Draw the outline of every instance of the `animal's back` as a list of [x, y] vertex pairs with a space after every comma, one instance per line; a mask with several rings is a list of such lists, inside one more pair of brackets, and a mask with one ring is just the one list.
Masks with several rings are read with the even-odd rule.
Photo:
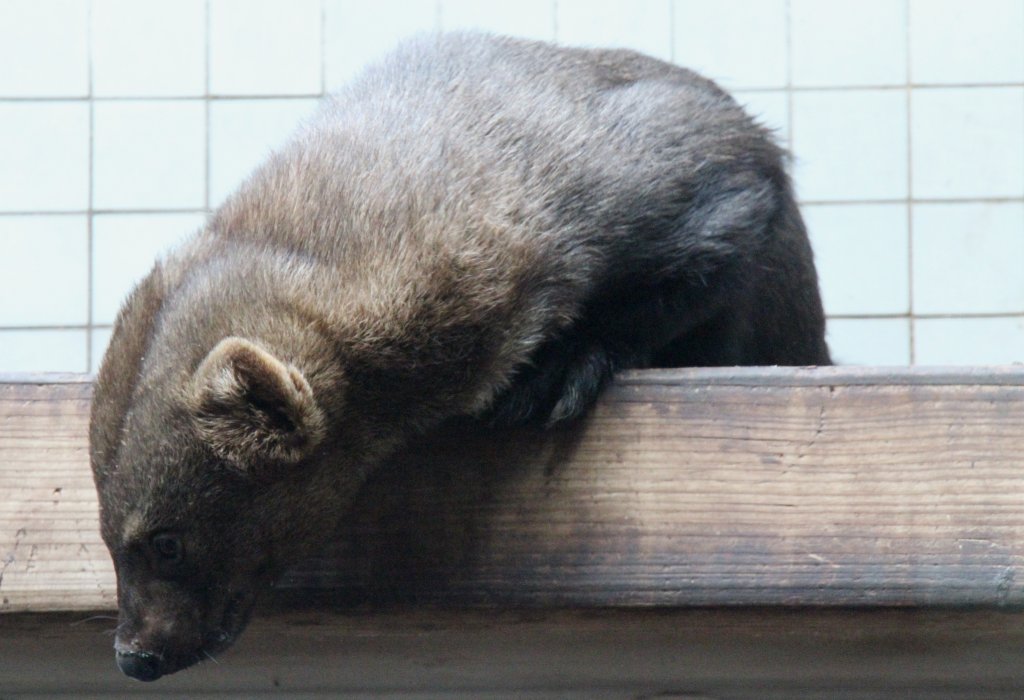
[[262, 169], [236, 199], [288, 190], [288, 185], [305, 186], [310, 194], [294, 212], [303, 224], [280, 230], [289, 245], [322, 253], [349, 253], [335, 241], [309, 235], [309, 216], [319, 214], [325, 221], [348, 219], [348, 225], [320, 227], [328, 238], [371, 239], [373, 249], [390, 236], [415, 238], [429, 233], [434, 219], [441, 218], [437, 243], [457, 245], [481, 226], [498, 227], [503, 235], [532, 238], [531, 245], [543, 244], [553, 237], [603, 244], [612, 236], [636, 236], [638, 218], [675, 215], [723, 168], [743, 158], [752, 168], [777, 169], [780, 154], [770, 139], [722, 90], [690, 71], [626, 50], [592, 51], [476, 34], [425, 36], [408, 43], [330, 99], [290, 145]]
[[[358, 304], [352, 298], [373, 291], [369, 306], [403, 308], [406, 342], [423, 344], [446, 321], [428, 312], [414, 323], [416, 299], [430, 299], [459, 324], [503, 329], [499, 334], [476, 331], [477, 342], [491, 347], [487, 370], [496, 373], [481, 402], [515, 373], [530, 396], [510, 395], [508, 421], [551, 413], [566, 376], [576, 362], [589, 367], [579, 401], [555, 417], [579, 414], [614, 369], [652, 364], [820, 364], [828, 361], [813, 265], [779, 150], [768, 134], [716, 85], [684, 69], [625, 50], [590, 51], [474, 34], [425, 36], [409, 43], [329, 100], [295, 140], [268, 162], [216, 216], [210, 231], [221, 237], [264, 241], [327, 262], [336, 278], [319, 286], [316, 300], [327, 317]], [[555, 376], [526, 381], [535, 368], [553, 363]]]

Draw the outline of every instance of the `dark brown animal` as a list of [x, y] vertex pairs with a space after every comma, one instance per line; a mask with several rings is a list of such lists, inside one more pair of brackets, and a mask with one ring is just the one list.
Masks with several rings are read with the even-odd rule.
[[714, 84], [683, 69], [625, 50], [593, 51], [459, 33], [411, 42], [324, 104], [319, 114], [248, 179], [190, 243], [161, 261], [127, 298], [96, 384], [91, 427], [92, 463], [101, 504], [102, 532], [117, 568], [120, 620], [114, 649], [122, 671], [145, 681], [176, 671], [228, 646], [243, 629], [259, 592], [288, 564], [320, 547], [371, 470], [403, 444], [451, 417], [468, 416], [502, 424], [567, 421], [583, 413], [616, 369], [656, 365], [825, 364], [824, 324], [811, 253], [779, 151], [770, 136]]

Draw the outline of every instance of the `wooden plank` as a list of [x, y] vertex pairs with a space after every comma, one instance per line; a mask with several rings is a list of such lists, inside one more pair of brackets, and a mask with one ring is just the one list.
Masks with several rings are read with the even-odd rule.
[[[283, 596], [326, 590], [340, 600], [407, 598], [444, 604], [538, 606], [841, 605], [1021, 605], [1024, 599], [1024, 367], [947, 370], [799, 369], [656, 370], [628, 373], [609, 389], [591, 416], [573, 429], [551, 433], [517, 431], [499, 434], [466, 424], [451, 426], [436, 438], [413, 446], [369, 482], [335, 548], [291, 573], [281, 586]], [[0, 589], [0, 610], [13, 611], [111, 608], [115, 600], [111, 566], [98, 535], [85, 435], [90, 386], [77, 377], [51, 382], [25, 377], [0, 384]]]
[[1019, 612], [918, 609], [704, 609], [511, 612], [413, 609], [338, 612], [318, 608], [259, 615], [236, 646], [213, 661], [145, 685], [127, 678], [115, 669], [109, 633], [115, 621], [76, 615], [8, 615], [0, 623], [0, 696], [99, 698], [132, 696], [244, 698], [265, 697], [340, 698], [546, 698], [590, 700], [634, 698], [747, 700], [865, 700], [871, 698], [969, 700], [1024, 698], [1024, 614]]
[[96, 496], [89, 467], [87, 430], [91, 388], [89, 377], [69, 375], [37, 376], [4, 376], [0, 388], [0, 520], [0, 611], [109, 609], [116, 606], [116, 588], [111, 561], [99, 534]]

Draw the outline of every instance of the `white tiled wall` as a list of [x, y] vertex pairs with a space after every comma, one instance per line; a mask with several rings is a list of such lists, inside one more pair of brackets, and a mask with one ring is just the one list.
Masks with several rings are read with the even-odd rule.
[[317, 104], [317, 98], [252, 98], [212, 101], [209, 108], [208, 127], [210, 135], [208, 149], [210, 201], [215, 203], [224, 200], [266, 155], [266, 144], [283, 142], [302, 119], [313, 112]]
[[92, 96], [100, 97], [202, 97], [206, 92], [206, 0], [176, 0], [172, 2], [155, 2], [135, 0], [93, 0], [91, 29], [92, 55]]
[[789, 40], [787, 0], [676, 0], [673, 8], [673, 59], [679, 63], [713, 77], [728, 89], [784, 89], [789, 83], [788, 68]]
[[82, 100], [66, 101], [0, 100], [0, 209], [0, 213], [33, 212], [84, 211], [89, 207], [90, 180], [90, 105]]
[[89, 57], [89, 3], [78, 0], [5, 0], [0, 7], [0, 66], [5, 67], [0, 73], [0, 95], [24, 98], [39, 97], [87, 97], [90, 92]]
[[163, 100], [96, 100], [92, 108], [92, 208], [100, 210], [158, 210], [201, 209], [205, 206], [206, 112], [203, 99]]
[[731, 90], [794, 152], [793, 173], [816, 251], [834, 356], [845, 363], [998, 363], [1024, 360], [1024, 0], [374, 0], [0, 0], [0, 371], [88, 371], [96, 368], [120, 300], [157, 254], [202, 226], [203, 217], [313, 108], [318, 97], [346, 80], [404, 36], [420, 31], [473, 27], [565, 43], [631, 47], [703, 71]]
[[247, 95], [307, 95], [320, 93], [323, 87], [322, 34], [321, 27], [322, 9], [320, 0], [291, 0], [276, 2], [245, 0], [212, 0], [208, 6], [209, 27], [208, 32], [208, 87], [210, 94], [218, 96]]
[[91, 301], [91, 319], [94, 324], [108, 325], [113, 323], [126, 290], [151, 267], [154, 258], [161, 252], [181, 242], [203, 226], [204, 216], [199, 213], [96, 213], [93, 218], [92, 232], [93, 278]]
[[791, 145], [797, 158], [794, 172], [801, 198], [810, 201], [861, 201], [905, 199], [908, 187], [908, 160], [907, 101], [903, 92], [895, 90], [857, 88], [838, 90], [802, 90], [794, 92], [791, 99]]

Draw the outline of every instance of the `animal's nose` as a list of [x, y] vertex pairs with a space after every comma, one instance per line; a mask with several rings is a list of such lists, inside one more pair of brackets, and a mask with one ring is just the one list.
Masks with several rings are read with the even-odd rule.
[[161, 668], [161, 660], [159, 656], [148, 652], [134, 651], [117, 651], [116, 656], [116, 661], [119, 668], [124, 674], [141, 681], [154, 681], [163, 675]]

